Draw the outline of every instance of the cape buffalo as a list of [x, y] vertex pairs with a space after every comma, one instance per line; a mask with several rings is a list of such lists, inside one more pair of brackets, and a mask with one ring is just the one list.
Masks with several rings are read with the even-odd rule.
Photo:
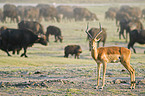
[[11, 22], [15, 22], [15, 18], [17, 23], [19, 22], [18, 14], [16, 8], [16, 6], [12, 4], [5, 4], [3, 8], [3, 20], [1, 21], [6, 22], [6, 19], [7, 17], [11, 19], [10, 23]]
[[75, 58], [79, 59], [79, 56], [81, 52], [82, 54], [82, 50], [80, 46], [78, 45], [69, 45], [65, 47], [64, 51], [65, 55], [63, 56], [68, 58], [69, 54], [73, 55], [74, 54], [75, 54]]
[[139, 19], [141, 16], [142, 12], [140, 8], [138, 7], [131, 7], [127, 5], [122, 5], [124, 6], [121, 6], [120, 10], [117, 12], [116, 17], [116, 24], [118, 24], [118, 20], [119, 21], [123, 19], [130, 20], [135, 19]]
[[128, 40], [128, 35], [131, 31], [135, 29], [140, 30], [144, 29], [143, 28], [143, 25], [140, 20], [136, 19], [137, 20], [128, 20], [124, 19], [120, 20], [119, 26], [120, 25], [119, 39], [121, 39], [121, 34], [125, 40], [124, 32], [126, 29], [126, 43]]
[[119, 9], [116, 7], [110, 7], [105, 13], [105, 19], [110, 19], [114, 20], [116, 17], [116, 13], [117, 13]]
[[34, 21], [23, 21], [25, 20], [21, 21], [22, 22], [18, 23], [18, 28], [21, 29], [25, 28], [30, 29], [36, 34], [38, 35], [39, 34], [44, 34], [44, 30], [42, 25], [38, 22]]
[[136, 53], [136, 51], [134, 47], [133, 47], [136, 42], [140, 44], [145, 44], [145, 30], [134, 30], [130, 32], [130, 40], [128, 44], [128, 49], [130, 49], [130, 46], [132, 48], [134, 53]]
[[25, 19], [28, 20], [30, 19], [30, 21], [39, 21], [39, 8], [35, 7], [27, 7], [29, 8], [25, 8], [24, 15]]
[[81, 20], [86, 19], [86, 21], [89, 21], [98, 20], [98, 19], [95, 13], [90, 12], [87, 8], [74, 8], [73, 12], [74, 10], [74, 16], [76, 21], [83, 21]]
[[63, 39], [63, 37], [61, 36], [61, 32], [60, 28], [59, 28], [55, 26], [48, 26], [47, 29], [46, 36], [48, 43], [49, 41], [49, 35], [54, 35], [55, 37], [55, 42], [59, 41], [57, 40], [59, 39], [61, 43]]
[[57, 17], [57, 11], [55, 7], [51, 5], [47, 4], [39, 4], [35, 7], [39, 8], [40, 12], [39, 17], [43, 18], [41, 17], [43, 17], [45, 21], [55, 21], [55, 19], [59, 22], [58, 18]]
[[110, 11], [106, 11], [105, 14], [105, 19], [109, 19], [114, 20], [116, 16], [116, 12]]
[[[26, 52], [27, 52], [27, 48], [31, 46], [35, 43], [39, 43], [43, 45], [47, 45], [47, 43], [46, 39], [35, 34], [30, 30], [28, 29], [11, 29], [7, 28], [7, 29], [1, 32], [1, 35], [2, 39], [0, 40], [1, 42], [1, 46], [0, 46], [2, 50], [3, 50], [8, 54], [6, 55], [11, 56], [8, 51], [10, 51], [14, 49], [22, 49], [22, 48], [24, 49], [24, 53], [20, 55], [22, 56], [20, 57], [24, 56], [27, 57]], [[13, 46], [13, 48], [11, 48], [9, 47]]]
[[70, 21], [71, 21], [72, 18], [73, 20], [73, 8], [71, 6], [67, 6], [62, 5], [58, 6], [57, 6], [56, 10], [57, 8], [57, 14], [62, 14], [62, 16], [63, 18], [61, 19], [66, 19]]

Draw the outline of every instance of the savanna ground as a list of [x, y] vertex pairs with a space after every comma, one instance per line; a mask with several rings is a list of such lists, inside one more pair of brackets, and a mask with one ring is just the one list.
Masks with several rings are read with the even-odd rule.
[[[87, 23], [86, 21], [78, 22], [64, 20], [60, 23], [52, 22], [40, 22], [44, 26], [45, 32], [48, 25], [53, 25], [57, 26], [61, 28], [64, 39], [63, 43], [58, 42], [58, 43], [53, 42], [54, 40], [53, 35], [51, 38], [48, 46], [43, 46], [39, 44], [35, 44], [32, 48], [29, 48], [27, 54], [28, 58], [21, 57], [18, 55], [12, 55], [12, 57], [8, 57], [6, 53], [0, 50], [0, 95], [6, 96], [9, 95], [23, 95], [21, 96], [30, 95], [38, 95], [61, 96], [103, 96], [110, 95], [115, 96], [113, 95], [122, 96], [122, 95], [129, 96], [131, 95], [136, 96], [145, 96], [145, 84], [143, 79], [145, 78], [145, 59], [144, 49], [145, 45], [140, 45], [136, 43], [135, 46], [137, 54], [132, 53], [131, 60], [131, 64], [136, 71], [135, 73], [136, 77], [136, 89], [128, 89], [130, 85], [130, 77], [128, 71], [119, 63], [108, 63], [107, 67], [106, 78], [106, 84], [103, 90], [98, 89], [94, 89], [96, 85], [96, 66], [95, 61], [91, 58], [89, 49], [88, 45], [88, 41], [86, 41], [86, 35], [85, 31]], [[117, 28], [114, 21], [108, 20], [104, 20], [104, 14], [107, 9], [112, 6], [86, 6], [88, 9], [97, 14], [99, 21], [89, 22], [89, 27], [97, 27], [100, 25], [97, 23], [101, 22], [102, 27], [107, 28], [107, 41], [105, 46], [118, 46], [127, 47], [127, 43], [123, 39], [119, 40], [118, 33], [116, 32]], [[79, 44], [84, 52], [80, 55], [80, 59], [74, 59], [73, 55], [68, 58], [64, 58], [64, 47], [71, 44]], [[4, 25], [11, 28], [17, 28], [17, 23], [0, 23], [1, 26]], [[139, 8], [145, 8], [142, 4]], [[120, 5], [113, 5], [113, 6], [120, 7]], [[145, 27], [145, 23], [142, 19], [142, 22]], [[102, 70], [101, 72], [101, 79], [102, 77]], [[123, 73], [122, 70], [126, 70]], [[100, 84], [103, 82], [101, 80]]]

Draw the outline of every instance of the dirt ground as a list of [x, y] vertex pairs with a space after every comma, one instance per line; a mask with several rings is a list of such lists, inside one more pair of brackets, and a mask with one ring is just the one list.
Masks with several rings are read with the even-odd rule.
[[[109, 96], [115, 96], [113, 95], [122, 96], [122, 95], [129, 96], [131, 95], [136, 96], [144, 96], [145, 94], [145, 78], [143, 77], [136, 77], [136, 89], [129, 89], [130, 83], [130, 78], [128, 72], [125, 70], [107, 70], [106, 77], [106, 83], [104, 89], [95, 89], [96, 83], [96, 69], [95, 65], [91, 64], [90, 65], [86, 64], [82, 65], [77, 65], [74, 67], [75, 65], [67, 65], [67, 64], [63, 66], [69, 66], [69, 68], [57, 68], [45, 70], [41, 71], [42, 67], [39, 71], [21, 71], [11, 72], [1, 71], [0, 74], [0, 94], [1, 96], [12, 95], [23, 95], [21, 96], [28, 95], [39, 95], [58, 96]], [[121, 77], [118, 75], [123, 73], [128, 75], [127, 76]], [[140, 73], [144, 73], [145, 69], [141, 69], [143, 70], [140, 70]], [[100, 84], [102, 83], [102, 78], [99, 79], [101, 79]], [[85, 68], [82, 67], [85, 66]], [[91, 68], [94, 67], [93, 69]]]

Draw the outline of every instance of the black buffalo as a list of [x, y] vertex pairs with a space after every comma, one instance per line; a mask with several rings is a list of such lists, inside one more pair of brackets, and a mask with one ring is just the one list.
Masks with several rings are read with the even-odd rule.
[[49, 41], [49, 35], [54, 35], [55, 37], [55, 42], [59, 41], [57, 40], [59, 39], [61, 43], [63, 39], [63, 38], [61, 34], [61, 32], [60, 28], [59, 28], [55, 26], [48, 26], [47, 29], [46, 36], [48, 43]]
[[59, 5], [61, 6], [57, 6], [56, 10], [57, 8], [57, 14], [61, 16], [63, 17], [60, 19], [65, 19], [71, 21], [71, 18], [72, 20], [74, 16], [73, 15], [73, 7], [69, 6]]
[[128, 49], [130, 49], [130, 46], [133, 50], [135, 54], [136, 52], [136, 51], [134, 47], [133, 47], [136, 42], [140, 44], [145, 44], [145, 30], [134, 30], [130, 32], [130, 40], [128, 44]]
[[98, 19], [95, 13], [93, 13], [86, 8], [82, 8], [76, 7], [78, 8], [74, 8], [73, 12], [74, 12], [75, 21], [83, 21], [83, 19], [86, 19], [86, 21], [91, 21], [96, 20], [97, 22]]
[[[22, 48], [21, 49], [19, 45], [13, 46], [12, 44], [8, 44], [7, 47], [8, 51], [12, 51], [12, 54], [15, 54], [15, 51], [17, 51], [17, 55], [19, 55], [19, 53]], [[0, 48], [0, 49], [4, 51], [5, 51], [5, 49], [2, 45]], [[9, 55], [8, 54], [8, 56], [9, 56]]]
[[12, 4], [5, 4], [3, 7], [3, 20], [1, 21], [6, 22], [8, 21], [6, 19], [7, 17], [11, 19], [10, 23], [11, 22], [15, 22], [15, 18], [17, 23], [19, 22], [18, 14], [16, 8], [16, 6]]
[[68, 58], [69, 54], [73, 55], [74, 54], [75, 54], [75, 58], [79, 59], [79, 56], [81, 52], [82, 54], [82, 50], [80, 46], [78, 45], [70, 45], [66, 46], [64, 50], [64, 54], [66, 54], [63, 56]]
[[38, 22], [34, 21], [26, 21], [22, 20], [19, 24], [18, 22], [18, 28], [21, 29], [28, 28], [26, 29], [31, 29], [33, 32], [34, 33], [37, 35], [42, 34], [44, 34], [44, 30], [42, 25]]
[[44, 18], [45, 21], [55, 21], [55, 18], [57, 22], [58, 21], [59, 23], [59, 18], [57, 18], [57, 12], [56, 8], [52, 5], [46, 4], [39, 4], [35, 7], [39, 8], [40, 12], [39, 15], [40, 18]]
[[129, 33], [133, 30], [135, 29], [140, 30], [144, 29], [143, 28], [143, 25], [139, 19], [131, 20], [122, 19], [121, 21], [120, 19], [120, 26], [119, 39], [121, 39], [121, 34], [125, 40], [124, 32], [126, 29], [126, 43], [128, 40], [128, 33]]
[[28, 20], [30, 19], [30, 21], [39, 21], [39, 8], [35, 7], [31, 7], [33, 6], [25, 8], [24, 15], [25, 19]]
[[22, 48], [24, 49], [24, 53], [20, 55], [22, 56], [20, 57], [24, 56], [27, 57], [26, 52], [28, 47], [32, 46], [34, 43], [39, 43], [43, 45], [47, 45], [47, 42], [44, 37], [41, 37], [33, 33], [31, 30], [27, 29], [11, 29], [7, 28], [7, 29], [1, 32], [1, 41], [0, 39], [1, 44], [0, 49], [1, 49], [6, 52], [8, 56], [11, 56], [8, 51], [12, 51], [11, 50], [13, 51], [15, 49], [22, 49]]

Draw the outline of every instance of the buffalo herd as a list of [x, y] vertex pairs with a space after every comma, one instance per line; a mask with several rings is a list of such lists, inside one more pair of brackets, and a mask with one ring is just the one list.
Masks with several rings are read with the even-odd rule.
[[[8, 56], [12, 56], [9, 53], [9, 51], [13, 51], [13, 53], [14, 55], [16, 50], [18, 55], [19, 53], [19, 52], [22, 48], [24, 51], [24, 53], [20, 55], [22, 56], [20, 57], [26, 56], [24, 57], [29, 57], [26, 54], [28, 46], [29, 47], [33, 47], [31, 46], [35, 43], [39, 43], [46, 46], [49, 41], [49, 37], [50, 35], [54, 35], [55, 39], [55, 43], [56, 42], [59, 40], [62, 44], [63, 38], [62, 33], [60, 28], [56, 26], [51, 26], [53, 25], [48, 26], [47, 29], [46, 34], [44, 33], [44, 29], [42, 25], [38, 22], [34, 21], [26, 21], [22, 20], [22, 21], [18, 23], [18, 29], [7, 28], [6, 26], [2, 26], [0, 29], [0, 49], [6, 52]], [[71, 55], [75, 54], [75, 58], [79, 59], [79, 56], [82, 51], [81, 47], [78, 45], [70, 45], [66, 47], [65, 48], [65, 56], [63, 57], [68, 57], [69, 54], [71, 54]]]
[[[49, 37], [54, 34], [55, 40], [56, 43], [58, 40], [62, 43], [63, 40], [62, 31], [59, 27], [50, 25], [46, 27], [46, 32], [44, 32], [43, 24], [39, 23], [43, 20], [48, 21], [55, 21], [59, 23], [62, 20], [67, 20], [71, 21], [73, 19], [76, 21], [84, 21], [82, 20], [90, 21], [99, 20], [96, 15], [97, 14], [93, 13], [86, 8], [75, 6], [64, 6], [60, 5], [56, 7], [52, 5], [44, 4], [39, 4], [36, 6], [16, 6], [12, 4], [6, 4], [3, 6], [3, 10], [0, 9], [0, 21], [4, 23], [8, 23], [7, 18], [10, 18], [10, 22], [17, 22], [18, 26], [18, 29], [7, 28], [6, 26], [1, 26], [0, 31], [0, 49], [6, 52], [8, 56], [12, 56], [8, 52], [12, 50], [14, 55], [16, 50], [19, 55], [19, 51], [23, 48], [24, 52], [21, 56], [22, 58], [23, 56], [27, 57], [26, 53], [28, 47], [33, 47], [31, 46], [35, 43], [39, 43], [43, 45], [47, 45], [47, 42], [50, 42]], [[121, 39], [121, 35], [128, 43], [128, 35], [129, 33], [129, 38], [128, 49], [132, 48], [135, 54], [136, 52], [133, 46], [136, 42], [140, 44], [145, 44], [145, 30], [144, 30], [142, 22], [140, 20], [141, 18], [145, 18], [145, 9], [142, 10], [138, 7], [131, 7], [126, 5], [119, 8], [114, 7], [110, 7], [105, 13], [105, 19], [109, 20], [109, 19], [113, 20], [115, 19], [116, 21], [117, 31], [119, 31], [119, 39]], [[80, 45], [67, 45], [64, 49], [64, 57], [68, 57], [70, 53], [71, 55], [75, 54], [75, 58], [79, 58], [80, 53], [82, 53], [82, 49], [81, 49]], [[99, 47], [99, 42], [103, 42], [103, 46], [104, 48], [107, 36], [107, 29], [102, 27], [102, 32], [99, 36], [100, 40], [98, 42], [97, 47]], [[88, 33], [87, 40], [90, 40], [89, 35], [94, 36], [98, 33], [100, 29], [95, 27], [93, 27], [88, 30]], [[124, 33], [126, 32], [126, 38], [124, 34]], [[90, 43], [88, 47], [91, 47]]]
[[59, 22], [63, 19], [71, 20], [75, 19], [77, 21], [81, 21], [85, 19], [86, 20], [98, 20], [98, 19], [95, 13], [93, 13], [86, 8], [84, 8], [76, 6], [70, 7], [72, 6], [63, 6], [61, 5], [56, 7], [52, 5], [46, 4], [39, 4], [36, 6], [16, 6], [13, 4], [6, 4], [3, 6], [3, 10], [0, 10], [0, 20], [3, 22], [8, 22], [7, 18], [10, 18], [10, 22], [17, 22], [17, 23], [23, 20], [37, 21], [41, 22], [42, 20], [49, 21], [54, 21]]

